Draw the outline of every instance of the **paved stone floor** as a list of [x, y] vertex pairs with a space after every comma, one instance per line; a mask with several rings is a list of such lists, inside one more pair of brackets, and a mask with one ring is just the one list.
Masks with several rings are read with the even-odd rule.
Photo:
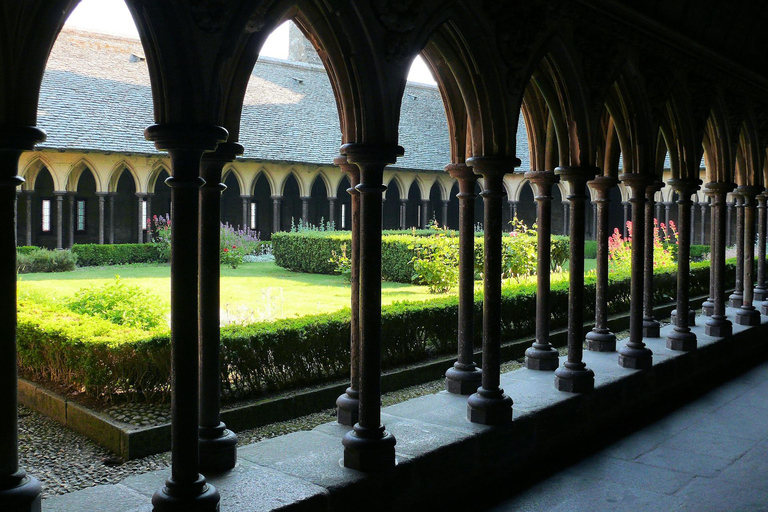
[[493, 512], [555, 511], [559, 512], [594, 511], [676, 511], [715, 512], [768, 511], [768, 361], [639, 431], [624, 438], [582, 461], [552, 476], [512, 498], [488, 509]]

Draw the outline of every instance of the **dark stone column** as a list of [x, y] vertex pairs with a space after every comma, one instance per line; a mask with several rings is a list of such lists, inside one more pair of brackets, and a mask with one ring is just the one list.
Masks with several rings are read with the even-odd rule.
[[308, 217], [309, 209], [309, 200], [312, 198], [305, 196], [303, 196], [299, 199], [301, 199], [302, 207], [302, 222], [306, 225], [309, 221]]
[[152, 501], [155, 511], [219, 511], [219, 492], [199, 473], [198, 432], [199, 406], [198, 322], [189, 320], [198, 317], [198, 240], [200, 187], [205, 183], [200, 176], [202, 153], [215, 150], [218, 143], [226, 141], [227, 131], [218, 126], [152, 125], [144, 132], [147, 139], [153, 141], [158, 149], [170, 153], [172, 176], [165, 181], [171, 188], [171, 215], [173, 226], [171, 237], [171, 363], [172, 367], [171, 392], [171, 475], [162, 488], [155, 492]]
[[713, 299], [714, 305], [713, 313], [705, 325], [705, 334], [712, 336], [730, 336], [732, 332], [732, 323], [725, 315], [726, 302], [725, 297], [725, 253], [727, 226], [727, 212], [726, 195], [734, 188], [732, 184], [721, 182], [711, 182], [707, 184], [707, 190], [712, 200], [713, 222], [715, 226], [713, 230], [714, 236], [711, 247], [712, 251], [712, 265], [714, 269], [713, 279], [714, 283]]
[[697, 208], [695, 203], [692, 203], [690, 209], [691, 207], [690, 218], [690, 227], [691, 231], [690, 236], [690, 243], [695, 245], [695, 236], [696, 232], [695, 228], [696, 220], [696, 212]]
[[735, 199], [733, 202], [726, 202], [726, 213], [726, 246], [730, 247], [730, 246], [734, 245], [733, 242], [732, 217], [734, 209], [736, 205]]
[[563, 234], [569, 233], [569, 224], [570, 212], [569, 214], [570, 206], [567, 201], [563, 201], [562, 205], [563, 211]]
[[26, 236], [25, 245], [30, 246], [32, 245], [32, 206], [34, 193], [34, 189], [25, 191], [26, 201]]
[[729, 297], [729, 302], [731, 307], [738, 308], [743, 304], [743, 297], [744, 249], [744, 199], [741, 193], [740, 187], [733, 191], [733, 195], [737, 221], [736, 226], [736, 277], [734, 291]]
[[744, 233], [743, 262], [743, 302], [736, 314], [735, 322], [740, 325], [758, 325], [762, 322], [760, 312], [753, 306], [754, 276], [754, 258], [755, 232], [756, 196], [762, 192], [762, 187], [752, 186], [741, 186], [737, 189], [743, 198], [743, 217]]
[[329, 197], [328, 200], [329, 208], [329, 212], [328, 221], [331, 225], [335, 226], [335, 208], [336, 198], [334, 197]]
[[[676, 300], [676, 311], [681, 312], [689, 312], [690, 247], [691, 237], [690, 221], [691, 207], [691, 195], [695, 193], [700, 184], [700, 180], [694, 179], [672, 179], [667, 182], [678, 193], [678, 262]], [[667, 348], [680, 351], [689, 351], [697, 348], [697, 337], [690, 329], [689, 325], [690, 321], [689, 315], [683, 314], [677, 314], [675, 318], [675, 326], [673, 330], [667, 337]]]
[[381, 423], [380, 399], [381, 395], [381, 254], [382, 193], [387, 189], [383, 184], [383, 170], [387, 165], [395, 162], [397, 157], [403, 155], [403, 150], [398, 146], [367, 144], [346, 144], [341, 148], [349, 163], [357, 165], [360, 171], [360, 184], [356, 187], [360, 197], [360, 271], [359, 278], [360, 342], [359, 359], [360, 379], [359, 402], [359, 422], [343, 437], [345, 467], [368, 472], [373, 472], [391, 468], [395, 465], [395, 439]]
[[[711, 316], [714, 312], [715, 277], [715, 258], [714, 254], [715, 234], [715, 215], [714, 207], [710, 207], [711, 220], [710, 225], [710, 258], [709, 293], [708, 298], [702, 303], [702, 316]], [[712, 192], [708, 185], [705, 187], [705, 194], [712, 202]], [[705, 219], [705, 211], [702, 209], [702, 219]], [[706, 223], [702, 220], [702, 227]], [[704, 240], [703, 234], [701, 239]]]
[[593, 225], [592, 239], [596, 241], [598, 240], [598, 210], [597, 203], [593, 201], [592, 206], [592, 227]]
[[586, 183], [596, 175], [598, 169], [590, 167], [558, 167], [554, 172], [562, 180], [570, 185], [570, 194], [566, 197], [570, 202], [570, 273], [568, 319], [568, 352], [567, 361], [555, 371], [555, 386], [557, 390], [576, 393], [591, 391], [594, 387], [594, 372], [582, 362], [583, 352], [584, 284], [584, 232], [586, 192]]
[[407, 229], [407, 203], [408, 203], [407, 199], [400, 199], [400, 207], [399, 212], [400, 216], [399, 221], [400, 229], [403, 230]]
[[482, 373], [473, 361], [474, 357], [474, 207], [476, 196], [474, 190], [478, 177], [466, 164], [448, 164], [445, 169], [458, 183], [459, 189], [457, 196], [459, 203], [459, 284], [458, 295], [459, 299], [458, 322], [458, 359], [451, 368], [446, 371], [445, 385], [447, 392], [464, 395], [469, 395], [476, 392], [482, 381]]
[[273, 211], [273, 221], [272, 232], [275, 233], [281, 231], [281, 207], [282, 195], [271, 195]]
[[700, 244], [706, 244], [706, 216], [708, 204], [705, 200], [704, 202], [700, 203], [701, 222], [700, 227]]
[[115, 201], [116, 193], [110, 193], [109, 196], [109, 243], [112, 244], [114, 243], [115, 227], [114, 219], [115, 215]]
[[442, 226], [447, 228], [448, 224], [448, 212], [450, 200], [443, 200], [441, 201], [442, 211], [442, 216], [441, 214], [442, 220]]
[[644, 274], [643, 295], [643, 318], [642, 333], [643, 337], [660, 337], [660, 323], [654, 318], [653, 311], [653, 305], [654, 299], [653, 295], [654, 269], [654, 234], [658, 228], [656, 219], [653, 214], [655, 207], [655, 194], [664, 187], [663, 181], [655, 181], [646, 187], [645, 224]]
[[429, 205], [429, 199], [421, 199], [421, 229], [426, 229], [429, 225], [428, 211]]
[[757, 261], [757, 281], [754, 290], [754, 301], [764, 301], [768, 296], [768, 290], [766, 287], [765, 268], [767, 233], [767, 226], [766, 217], [768, 197], [766, 196], [767, 192], [757, 196], [758, 205], [757, 208], [758, 224]]
[[227, 187], [221, 182], [223, 167], [244, 152], [243, 146], [233, 142], [218, 144], [215, 152], [204, 154], [201, 167], [201, 176], [204, 182], [199, 192], [199, 285], [199, 358], [200, 366], [199, 389], [200, 396], [199, 427], [199, 458], [201, 471], [217, 473], [231, 469], [235, 466], [237, 457], [237, 436], [221, 421], [220, 328], [220, 238], [221, 194]]
[[671, 219], [671, 207], [673, 203], [671, 202], [663, 202], [664, 209], [665, 215], [665, 223], [668, 227]]
[[97, 193], [99, 208], [99, 244], [105, 244], [105, 200], [108, 193]]
[[630, 201], [622, 201], [623, 211], [622, 237], [626, 239], [628, 237], [627, 222], [629, 221], [631, 213], [630, 212]]
[[525, 364], [528, 369], [548, 371], [553, 371], [559, 367], [559, 353], [551, 344], [549, 340], [550, 330], [550, 283], [551, 261], [551, 224], [552, 188], [559, 179], [553, 171], [528, 171], [525, 176], [536, 189], [538, 237], [537, 242], [537, 281], [536, 304], [536, 338], [532, 346], [525, 351]]
[[467, 415], [470, 422], [488, 425], [499, 425], [511, 422], [513, 401], [500, 387], [501, 305], [502, 239], [502, 212], [505, 189], [503, 182], [504, 176], [521, 163], [518, 159], [495, 157], [474, 157], [467, 160], [467, 165], [472, 166], [475, 173], [483, 176], [484, 227], [483, 324], [482, 385], [467, 401]]
[[[0, 227], [0, 504], [4, 510], [16, 512], [39, 512], [41, 508], [41, 486], [39, 481], [29, 475], [19, 467], [18, 400], [17, 381], [18, 377], [17, 360], [17, 309], [16, 228], [13, 222], [1, 222]], [[0, 128], [0, 213], [3, 219], [12, 219], [15, 211], [16, 189], [24, 180], [18, 175], [19, 159], [23, 151], [33, 150], [36, 144], [45, 140], [45, 133], [33, 127]]]
[[64, 196], [67, 192], [54, 192], [56, 203], [56, 232], [57, 242], [56, 249], [63, 249], [63, 230], [64, 216], [63, 212], [64, 206]]
[[[510, 211], [510, 219], [513, 219], [517, 217], [518, 213], [518, 201], [510, 200], [508, 203]], [[551, 205], [550, 207], [550, 217], [551, 215]], [[551, 191], [550, 189], [549, 195], [551, 195]], [[550, 232], [551, 230], [551, 225], [550, 227]]]
[[632, 221], [631, 278], [630, 291], [629, 339], [626, 345], [619, 350], [618, 364], [624, 368], [647, 369], [652, 366], [652, 351], [643, 343], [643, 325], [645, 242], [645, 204], [647, 200], [647, 191], [654, 179], [653, 175], [637, 173], [624, 173], [618, 177], [630, 190], [630, 198]]
[[76, 215], [75, 208], [75, 192], [67, 192], [68, 214], [68, 247], [70, 248], [74, 245], [75, 239], [74, 240], [75, 232]]
[[252, 196], [248, 195], [241, 195], [242, 217], [242, 229], [250, 229], [250, 205]]
[[618, 180], [613, 177], [600, 175], [587, 184], [596, 191], [596, 198], [593, 203], [596, 209], [597, 227], [596, 241], [597, 245], [596, 282], [595, 327], [586, 336], [586, 345], [588, 351], [611, 352], [616, 351], [616, 337], [607, 326], [607, 312], [608, 264], [608, 240], [610, 236], [609, 227], [609, 191], [618, 184]]
[[350, 185], [347, 191], [351, 197], [350, 204], [351, 228], [351, 244], [349, 256], [351, 264], [351, 273], [350, 277], [351, 293], [350, 351], [350, 384], [345, 393], [339, 396], [336, 401], [337, 411], [337, 422], [343, 425], [354, 426], [359, 420], [359, 383], [360, 311], [359, 307], [360, 289], [359, 273], [360, 269], [360, 194], [356, 188], [360, 183], [360, 172], [357, 166], [347, 162], [347, 156], [339, 156], [334, 161], [348, 177]]

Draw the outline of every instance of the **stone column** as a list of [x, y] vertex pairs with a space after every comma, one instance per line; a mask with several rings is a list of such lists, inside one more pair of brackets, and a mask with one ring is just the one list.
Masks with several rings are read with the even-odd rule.
[[732, 219], [733, 211], [736, 205], [735, 199], [733, 202], [727, 202], [726, 205], [726, 246], [729, 247], [733, 245], [732, 226]]
[[56, 232], [57, 242], [56, 249], [63, 249], [63, 230], [64, 216], [63, 212], [64, 204], [64, 196], [67, 192], [54, 192], [56, 203]]
[[442, 226], [447, 228], [448, 224], [448, 212], [450, 200], [443, 200], [441, 201], [442, 209], [442, 216], [441, 214], [442, 220]]
[[[135, 193], [138, 200], [137, 207], [138, 205], [137, 224], [138, 226], [137, 243], [143, 243], [144, 240], [143, 229], [142, 229], [146, 222], [143, 215], [143, 204], [146, 198], [147, 194], [145, 193]], [[175, 222], [175, 219], [172, 220]]]
[[593, 201], [592, 206], [592, 226], [595, 228], [592, 234], [592, 238], [596, 241], [598, 240], [598, 210], [597, 203]]
[[395, 162], [397, 157], [404, 153], [400, 146], [388, 146], [372, 144], [345, 144], [342, 148], [342, 154], [346, 154], [348, 163], [357, 165], [360, 171], [360, 184], [356, 187], [360, 197], [360, 268], [359, 281], [360, 341], [359, 360], [360, 379], [359, 402], [359, 422], [343, 437], [344, 455], [343, 463], [345, 467], [367, 472], [373, 472], [395, 467], [395, 437], [387, 432], [381, 422], [380, 402], [381, 398], [381, 253], [382, 193], [387, 189], [383, 184], [383, 170], [387, 165]]
[[673, 203], [671, 202], [663, 202], [664, 209], [665, 215], [665, 223], [668, 227], [671, 219], [671, 208]]
[[622, 201], [623, 211], [622, 236], [625, 240], [628, 236], [627, 222], [630, 220], [630, 202], [626, 201]]
[[109, 196], [109, 243], [114, 245], [115, 227], [114, 219], [115, 215], [115, 199], [116, 193], [110, 193]]
[[189, 320], [198, 317], [198, 241], [200, 188], [204, 183], [200, 175], [202, 155], [206, 152], [215, 150], [218, 143], [226, 141], [227, 131], [216, 126], [154, 125], [146, 129], [145, 135], [160, 150], [169, 151], [171, 163], [171, 177], [165, 181], [171, 189], [171, 216], [173, 224], [171, 235], [171, 379], [171, 474], [164, 486], [155, 493], [152, 499], [155, 510], [180, 510], [215, 511], [219, 509], [219, 493], [199, 472], [198, 433], [199, 403], [198, 322]]
[[152, 200], [155, 193], [146, 193], [146, 213], [144, 221], [144, 225], [146, 228], [144, 240], [148, 243], [152, 241], [152, 226], [150, 222], [148, 222], [152, 217]]
[[734, 203], [734, 208], [736, 212], [736, 275], [734, 291], [729, 297], [729, 303], [731, 307], [738, 308], [743, 304], [743, 290], [744, 254], [744, 199], [741, 195], [741, 186], [733, 191]]
[[[702, 304], [702, 316], [711, 316], [714, 312], [715, 277], [715, 259], [714, 255], [715, 231], [715, 212], [713, 207], [710, 207], [711, 220], [710, 225], [710, 261], [709, 284], [709, 294], [707, 298]], [[712, 202], [712, 190], [710, 189], [708, 184], [705, 188], [705, 194]], [[705, 211], [702, 209], [702, 219], [705, 219]], [[702, 227], [706, 223], [702, 220]], [[704, 239], [702, 234], [702, 244]]]
[[568, 202], [564, 201], [562, 204], [563, 212], [563, 234], [569, 233], [569, 223], [570, 213], [569, 215], [570, 206]]
[[75, 192], [67, 192], [67, 200], [69, 213], [68, 218], [68, 247], [70, 248], [74, 245], [75, 241], [75, 228], [76, 222], [75, 199]]
[[430, 226], [429, 211], [429, 207], [430, 201], [427, 199], [421, 199], [421, 229], [426, 229]]
[[103, 245], [105, 242], [105, 199], [108, 194], [101, 192], [102, 193], [97, 193], [99, 209], [99, 244]]
[[706, 200], [700, 204], [701, 221], [700, 230], [700, 244], [705, 245], [706, 243], [706, 216], [708, 204], [707, 204]]
[[756, 196], [763, 191], [762, 187], [752, 186], [741, 186], [737, 189], [743, 198], [743, 219], [744, 232], [743, 261], [743, 302], [736, 314], [735, 322], [740, 325], [754, 326], [761, 323], [761, 313], [753, 306], [754, 278], [754, 262], [755, 256], [754, 252], [755, 238]]
[[476, 392], [482, 381], [482, 373], [475, 364], [474, 360], [474, 221], [475, 187], [478, 177], [466, 164], [450, 164], [444, 169], [459, 183], [459, 238], [458, 341], [458, 359], [451, 368], [446, 371], [445, 387], [448, 392], [463, 395], [470, 395]]
[[[510, 219], [514, 219], [517, 218], [518, 214], [518, 201], [510, 200], [508, 202], [509, 207]], [[550, 207], [550, 216], [551, 214], [551, 205]], [[551, 195], [551, 190], [549, 194]], [[551, 231], [551, 227], [550, 225], [550, 229]]]
[[707, 189], [712, 201], [714, 236], [711, 247], [712, 251], [712, 265], [714, 269], [713, 280], [715, 284], [713, 294], [714, 309], [711, 317], [705, 322], [705, 334], [712, 336], [730, 336], [732, 332], [732, 323], [725, 315], [726, 302], [725, 297], [725, 255], [727, 224], [727, 212], [726, 195], [734, 188], [732, 184], [721, 182], [711, 182], [707, 184]]
[[643, 342], [644, 265], [645, 255], [645, 206], [648, 188], [654, 181], [653, 175], [638, 173], [624, 173], [619, 177], [630, 190], [630, 198], [632, 221], [631, 278], [630, 290], [629, 339], [626, 345], [619, 350], [618, 364], [624, 368], [641, 369], [649, 369], [652, 365], [652, 352]]
[[303, 196], [299, 199], [301, 199], [302, 207], [302, 221], [306, 226], [309, 222], [309, 217], [308, 219], [309, 209], [309, 200], [312, 198], [305, 196]]
[[690, 236], [690, 243], [695, 245], [695, 236], [696, 232], [695, 228], [696, 222], [696, 212], [697, 208], [695, 203], [692, 203], [690, 209], [691, 207], [690, 218], [690, 227], [691, 231]]
[[25, 245], [30, 246], [32, 245], [32, 212], [33, 202], [34, 190], [25, 190], [26, 200], [26, 236]]
[[336, 401], [337, 411], [337, 420], [340, 425], [354, 426], [359, 420], [359, 383], [360, 311], [359, 307], [360, 291], [359, 271], [360, 273], [360, 194], [356, 188], [360, 183], [360, 172], [357, 166], [347, 162], [347, 156], [339, 156], [334, 161], [348, 177], [350, 186], [347, 190], [350, 196], [351, 238], [349, 258], [351, 265], [350, 283], [351, 287], [350, 355], [350, 384], [345, 393], [339, 396]]
[[272, 232], [275, 233], [280, 231], [281, 227], [281, 209], [282, 195], [271, 195], [273, 211], [273, 221]]
[[199, 193], [199, 248], [198, 287], [199, 293], [198, 336], [200, 370], [199, 381], [199, 452], [200, 470], [217, 473], [231, 469], [235, 466], [237, 457], [237, 436], [221, 421], [220, 328], [220, 242], [221, 194], [227, 187], [221, 182], [223, 167], [245, 151], [243, 146], [233, 141], [219, 144], [215, 152], [203, 154], [200, 173], [204, 182]]
[[329, 208], [329, 212], [328, 221], [331, 225], [335, 226], [336, 222], [335, 217], [336, 210], [335, 209], [336, 198], [334, 197], [330, 197], [328, 198]]
[[691, 222], [690, 215], [692, 211], [691, 195], [695, 193], [701, 182], [697, 179], [672, 179], [667, 182], [678, 194], [678, 260], [676, 300], [676, 309], [678, 313], [674, 319], [675, 327], [667, 337], [666, 347], [670, 349], [681, 351], [690, 351], [697, 348], [697, 335], [691, 331], [689, 326], [690, 322], [689, 314], [681, 314], [689, 311], [690, 252], [690, 244], [692, 231], [690, 227]]
[[549, 341], [550, 329], [550, 283], [551, 261], [551, 224], [552, 188], [559, 179], [553, 171], [529, 171], [525, 175], [532, 185], [536, 185], [537, 219], [538, 230], [537, 235], [537, 281], [536, 304], [536, 336], [533, 345], [525, 351], [525, 362], [526, 368], [535, 370], [554, 371], [559, 367], [559, 354]]
[[242, 226], [243, 230], [251, 229], [250, 220], [250, 205], [252, 196], [248, 195], [241, 195], [242, 219]]
[[607, 318], [608, 258], [608, 241], [610, 236], [609, 227], [609, 191], [618, 184], [618, 180], [613, 177], [600, 175], [587, 184], [596, 191], [596, 198], [593, 205], [596, 209], [597, 217], [597, 232], [596, 291], [595, 314], [595, 327], [586, 336], [587, 351], [612, 352], [616, 350], [616, 337], [607, 326]]
[[654, 280], [654, 236], [658, 229], [658, 224], [653, 214], [655, 207], [655, 194], [664, 187], [663, 181], [655, 181], [646, 187], [645, 227], [644, 270], [643, 301], [643, 322], [642, 333], [643, 337], [660, 337], [660, 325], [653, 315], [654, 290], [653, 286]]
[[594, 387], [594, 373], [583, 361], [583, 339], [582, 335], [584, 312], [584, 232], [586, 192], [586, 183], [596, 175], [598, 169], [593, 167], [558, 167], [554, 172], [562, 180], [570, 185], [570, 194], [566, 197], [570, 202], [570, 254], [569, 263], [570, 274], [568, 316], [568, 352], [567, 361], [555, 371], [555, 387], [560, 391], [577, 393], [591, 391]]
[[766, 217], [768, 197], [766, 195], [768, 191], [757, 196], [758, 205], [757, 208], [758, 226], [757, 245], [757, 282], [754, 291], [754, 301], [764, 301], [768, 296], [768, 290], [766, 287], [765, 268], [767, 233], [767, 226]]
[[[19, 467], [18, 398], [17, 337], [17, 306], [16, 229], [13, 222], [2, 222], [0, 226], [0, 503], [11, 504], [10, 510], [21, 512], [39, 512], [41, 508], [41, 483]], [[19, 159], [23, 151], [33, 150], [36, 144], [45, 140], [45, 133], [33, 127], [5, 128], [0, 131], [0, 215], [5, 219], [11, 219], [15, 211], [16, 189], [24, 180], [18, 175]]]
[[505, 174], [512, 172], [521, 162], [515, 158], [489, 157], [474, 157], [467, 160], [467, 165], [472, 166], [475, 173], [483, 176], [484, 227], [483, 322], [482, 385], [467, 401], [467, 415], [470, 422], [488, 425], [499, 425], [511, 422], [513, 400], [500, 388], [501, 306], [502, 240], [502, 212], [505, 189], [503, 182]]
[[399, 209], [400, 217], [400, 229], [403, 230], [407, 229], [407, 199], [400, 199], [400, 211]]

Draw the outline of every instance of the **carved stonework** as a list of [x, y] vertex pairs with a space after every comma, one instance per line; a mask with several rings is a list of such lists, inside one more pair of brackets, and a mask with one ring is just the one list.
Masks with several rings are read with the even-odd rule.
[[189, 4], [193, 20], [196, 26], [201, 30], [207, 33], [213, 33], [220, 32], [224, 27], [228, 21], [230, 9], [225, 1], [221, 0], [190, 0]]
[[371, 5], [380, 23], [388, 32], [385, 42], [386, 60], [404, 63], [410, 56], [410, 48], [409, 33], [419, 25], [419, 17], [422, 11], [421, 0], [371, 0]]

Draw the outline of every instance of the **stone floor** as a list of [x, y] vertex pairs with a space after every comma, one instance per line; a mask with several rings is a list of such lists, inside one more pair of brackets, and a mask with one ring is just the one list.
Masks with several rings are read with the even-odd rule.
[[641, 430], [630, 435], [582, 461], [552, 476], [512, 498], [488, 509], [493, 512], [640, 511], [768, 511], [768, 363], [764, 363], [747, 373], [729, 382]]

